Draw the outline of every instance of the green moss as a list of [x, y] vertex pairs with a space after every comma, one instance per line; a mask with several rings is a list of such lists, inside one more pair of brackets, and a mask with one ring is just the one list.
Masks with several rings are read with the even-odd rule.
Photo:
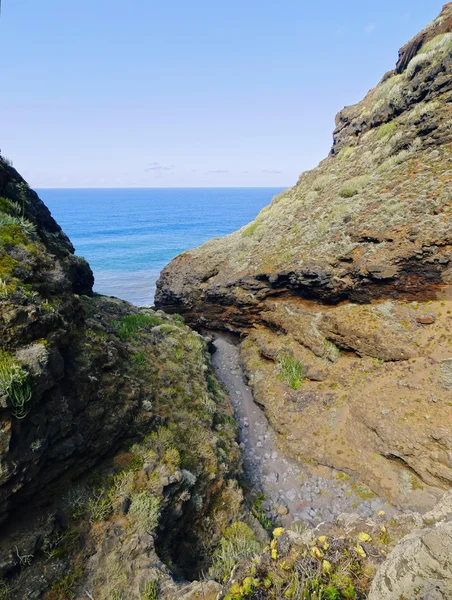
[[375, 498], [375, 495], [370, 489], [363, 485], [358, 484], [354, 484], [350, 486], [355, 493], [357, 495], [364, 500], [369, 500]]
[[26, 245], [28, 240], [22, 229], [19, 225], [15, 224], [6, 225], [0, 226], [0, 243], [5, 246], [9, 246]]
[[4, 256], [0, 256], [0, 278], [4, 279], [5, 278], [12, 275], [14, 271], [14, 269], [21, 264], [7, 255], [2, 255]]

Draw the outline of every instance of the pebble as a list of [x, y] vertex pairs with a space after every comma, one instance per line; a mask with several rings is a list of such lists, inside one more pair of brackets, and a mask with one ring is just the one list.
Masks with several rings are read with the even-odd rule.
[[286, 497], [287, 497], [289, 501], [293, 502], [296, 498], [297, 497], [297, 493], [295, 489], [293, 488], [286, 492]]

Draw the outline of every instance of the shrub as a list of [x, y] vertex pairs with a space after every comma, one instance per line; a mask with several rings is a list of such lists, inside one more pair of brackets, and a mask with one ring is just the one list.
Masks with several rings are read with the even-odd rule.
[[132, 520], [137, 531], [143, 531], [149, 534], [153, 534], [158, 524], [160, 513], [160, 503], [159, 499], [145, 491], [133, 493], [132, 495], [130, 508], [128, 513]]
[[377, 131], [377, 137], [379, 140], [393, 133], [395, 130], [397, 126], [395, 122], [391, 121], [380, 126]]
[[313, 183], [312, 186], [313, 190], [321, 192], [322, 191], [331, 184], [334, 180], [334, 176], [330, 175], [322, 175], [318, 177], [317, 177]]
[[[27, 240], [23, 228], [15, 222], [11, 222], [10, 219], [15, 219], [15, 217], [11, 217], [7, 215], [1, 215], [0, 219], [3, 219], [3, 224], [0, 220], [0, 242], [5, 246], [10, 246], [27, 245]], [[8, 222], [5, 221], [6, 218]]]
[[5, 255], [0, 257], [0, 277], [3, 281], [7, 277], [13, 274], [15, 268], [19, 266], [19, 262], [9, 256]]
[[383, 83], [376, 87], [374, 93], [374, 102], [379, 103], [377, 102], [381, 100], [386, 101], [393, 95], [395, 89], [400, 89], [402, 85], [404, 78], [404, 74], [394, 75]]
[[256, 218], [256, 220], [246, 227], [245, 228], [242, 233], [242, 237], [252, 237], [255, 233], [260, 224], [258, 220]]
[[36, 226], [30, 221], [25, 218], [20, 216], [16, 216], [8, 214], [0, 214], [0, 227], [10, 225], [15, 225], [19, 227], [24, 233], [28, 234], [32, 234], [36, 232]]
[[424, 53], [416, 55], [409, 63], [406, 71], [406, 75], [408, 79], [412, 79], [416, 73], [417, 73], [425, 67], [431, 63], [434, 56], [433, 51], [428, 53]]
[[348, 160], [355, 152], [355, 148], [351, 147], [345, 147], [340, 150], [338, 157], [342, 160]]
[[289, 352], [280, 352], [278, 356], [279, 369], [283, 380], [292, 388], [296, 390], [300, 388], [305, 377], [303, 365]]
[[360, 193], [369, 182], [370, 180], [370, 176], [360, 176], [349, 180], [344, 186], [340, 189], [339, 194], [342, 198], [350, 198]]
[[0, 210], [2, 213], [6, 213], [8, 215], [13, 214], [13, 204], [9, 199], [2, 197], [0, 197]]
[[261, 550], [261, 545], [257, 541], [251, 529], [244, 522], [235, 522], [224, 530], [223, 536], [219, 545], [214, 552], [211, 566], [208, 573], [209, 577], [213, 578], [220, 582], [226, 581], [229, 576], [232, 569], [238, 561], [242, 560], [251, 559], [259, 554]]
[[452, 47], [452, 32], [447, 32], [449, 33], [440, 34], [436, 36], [423, 45], [420, 52], [423, 54], [431, 52], [438, 53], [446, 51]]
[[12, 415], [18, 419], [22, 419], [26, 417], [30, 409], [31, 398], [32, 396], [28, 373], [15, 358], [4, 352], [0, 354], [0, 393], [7, 394], [10, 400], [12, 407]]
[[89, 499], [88, 504], [88, 508], [90, 515], [90, 522], [105, 521], [109, 517], [113, 510], [111, 499], [103, 488], [94, 491], [93, 497]]

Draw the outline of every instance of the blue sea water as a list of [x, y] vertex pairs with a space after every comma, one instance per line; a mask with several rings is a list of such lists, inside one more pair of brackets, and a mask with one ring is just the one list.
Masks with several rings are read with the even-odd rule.
[[130, 188], [126, 189], [42, 189], [36, 190], [76, 248], [77, 255], [85, 257], [90, 264], [95, 276], [95, 292], [119, 297], [141, 306], [152, 305], [155, 291], [155, 284], [161, 270], [169, 261], [184, 250], [198, 246], [210, 239], [228, 234], [241, 227], [253, 219], [281, 188]]

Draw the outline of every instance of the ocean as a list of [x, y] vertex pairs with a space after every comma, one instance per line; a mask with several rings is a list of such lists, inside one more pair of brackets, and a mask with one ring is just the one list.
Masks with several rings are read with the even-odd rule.
[[155, 284], [162, 269], [169, 261], [184, 250], [198, 246], [210, 239], [231, 233], [254, 219], [258, 213], [283, 188], [128, 188], [124, 189], [37, 189], [38, 194], [49, 208], [53, 216], [71, 240], [76, 249], [76, 254], [87, 259], [95, 275], [95, 291], [127, 300], [139, 306], [152, 306], [155, 290]]

